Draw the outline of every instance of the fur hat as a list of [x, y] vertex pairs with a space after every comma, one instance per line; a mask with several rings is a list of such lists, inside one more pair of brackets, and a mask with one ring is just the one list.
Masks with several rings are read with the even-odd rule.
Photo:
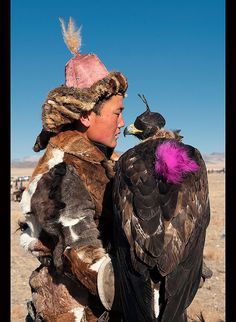
[[68, 28], [66, 31], [64, 21], [60, 18], [63, 36], [66, 44], [69, 49], [75, 56], [66, 64], [65, 71], [65, 85], [61, 86], [50, 91], [42, 107], [42, 117], [43, 129], [37, 138], [33, 148], [36, 153], [46, 147], [50, 137], [58, 133], [67, 125], [77, 120], [79, 120], [82, 112], [88, 112], [92, 111], [96, 104], [105, 99], [109, 99], [112, 95], [120, 94], [124, 96], [128, 86], [126, 77], [121, 72], [108, 72], [106, 68], [95, 54], [80, 54], [79, 51], [81, 44], [81, 39], [80, 32], [81, 28], [76, 31], [72, 18], [69, 19]]
[[110, 98], [113, 95], [119, 94], [124, 95], [127, 88], [127, 80], [120, 72], [110, 72], [107, 76], [93, 84], [91, 87], [82, 89], [73, 87], [62, 86], [50, 91], [43, 106], [43, 110], [42, 117], [44, 129], [55, 133], [59, 132], [63, 126], [79, 119], [82, 112], [87, 112], [92, 111], [95, 105], [101, 100]]

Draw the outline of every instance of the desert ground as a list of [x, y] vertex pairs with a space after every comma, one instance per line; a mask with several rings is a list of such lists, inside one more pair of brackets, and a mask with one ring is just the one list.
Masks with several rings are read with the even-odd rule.
[[[211, 209], [211, 220], [207, 232], [204, 254], [204, 258], [207, 265], [213, 272], [211, 279], [206, 280], [202, 288], [200, 288], [193, 302], [190, 306], [188, 312], [189, 321], [194, 322], [204, 321], [207, 322], [221, 322], [225, 321], [225, 173], [208, 173]], [[24, 251], [19, 245], [19, 241], [20, 231], [15, 231], [18, 227], [17, 222], [22, 215], [19, 203], [11, 200], [11, 322], [21, 322], [25, 321], [27, 300], [30, 299], [30, 289], [28, 283], [29, 276], [34, 269], [39, 266], [38, 261]], [[24, 176], [31, 175], [33, 170], [32, 168], [11, 168], [11, 176]]]

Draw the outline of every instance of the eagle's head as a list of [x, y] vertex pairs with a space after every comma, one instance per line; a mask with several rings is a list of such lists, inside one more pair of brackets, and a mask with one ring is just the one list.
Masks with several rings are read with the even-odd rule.
[[151, 112], [145, 96], [143, 95], [138, 94], [139, 96], [145, 104], [146, 106], [146, 111], [137, 117], [134, 123], [130, 125], [124, 129], [124, 135], [133, 135], [137, 137], [138, 139], [143, 140], [148, 138], [152, 136], [159, 130], [164, 127], [165, 123], [165, 120], [162, 115], [156, 112]]

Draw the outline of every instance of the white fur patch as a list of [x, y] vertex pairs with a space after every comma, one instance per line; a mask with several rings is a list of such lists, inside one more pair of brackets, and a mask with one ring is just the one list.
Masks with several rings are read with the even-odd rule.
[[39, 236], [42, 229], [41, 225], [39, 223], [36, 219], [35, 215], [31, 213], [30, 214], [26, 214], [25, 219], [26, 217], [26, 221], [30, 229], [31, 235], [33, 237], [38, 239]]
[[28, 224], [28, 228], [21, 234], [20, 239], [20, 244], [26, 251], [30, 251], [29, 250], [30, 243], [32, 247], [32, 243], [36, 243], [40, 234], [42, 228], [36, 220], [35, 216], [32, 214], [27, 214], [25, 215], [26, 221], [24, 221]]
[[79, 239], [79, 235], [76, 234], [73, 230], [73, 226], [77, 225], [78, 223], [86, 218], [86, 216], [82, 216], [78, 218], [70, 218], [61, 216], [59, 220], [60, 223], [65, 227], [69, 227], [71, 237], [73, 242], [77, 241]]
[[[42, 173], [43, 174], [38, 174], [30, 183], [27, 189], [23, 192], [22, 197], [20, 204], [21, 208], [23, 213], [29, 213], [31, 210], [31, 199], [37, 187], [38, 182], [42, 176], [44, 174]], [[63, 162], [63, 160], [64, 152], [58, 149], [54, 149], [52, 153], [54, 155], [53, 156], [48, 162], [48, 164], [49, 170], [57, 164]]]
[[77, 253], [77, 257], [78, 256], [80, 260], [83, 260], [85, 256], [85, 250], [84, 249], [80, 249]]
[[78, 218], [73, 218], [63, 217], [61, 216], [59, 220], [60, 223], [65, 227], [73, 226], [77, 224], [85, 218], [86, 218], [86, 216], [82, 216]]
[[102, 263], [107, 257], [106, 255], [104, 256], [95, 263], [90, 266], [90, 269], [94, 271], [98, 272], [99, 269]]
[[69, 228], [71, 237], [73, 242], [77, 241], [79, 238], [79, 237], [73, 230], [71, 226]]
[[38, 182], [42, 176], [44, 174], [38, 174], [30, 183], [27, 189], [23, 192], [22, 197], [20, 204], [22, 212], [25, 213], [29, 213], [31, 210], [31, 200], [32, 196], [34, 193], [37, 187]]
[[75, 321], [76, 322], [81, 322], [83, 318], [84, 314], [85, 307], [84, 309], [84, 307], [78, 308], [78, 307], [73, 309], [69, 312], [73, 312], [74, 313]]
[[63, 162], [64, 152], [62, 150], [58, 149], [53, 149], [52, 153], [53, 155], [53, 157], [48, 161], [48, 165], [49, 169], [53, 168], [56, 165], [62, 162]]
[[159, 290], [155, 289], [154, 290], [154, 312], [155, 318], [157, 318], [159, 314]]
[[22, 248], [23, 246], [23, 248], [27, 253], [29, 250], [29, 249], [30, 243], [32, 247], [32, 244], [37, 242], [37, 239], [32, 237], [30, 234], [30, 230], [29, 228], [25, 230], [20, 236], [20, 244]]

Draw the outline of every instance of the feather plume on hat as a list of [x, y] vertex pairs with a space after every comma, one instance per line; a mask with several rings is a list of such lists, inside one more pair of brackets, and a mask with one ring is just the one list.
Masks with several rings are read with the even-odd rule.
[[61, 24], [62, 32], [64, 41], [71, 53], [74, 54], [78, 55], [81, 47], [82, 39], [81, 35], [81, 31], [82, 25], [77, 31], [76, 28], [75, 23], [71, 16], [69, 19], [67, 31], [66, 29], [64, 21], [62, 18], [59, 18], [59, 20]]

